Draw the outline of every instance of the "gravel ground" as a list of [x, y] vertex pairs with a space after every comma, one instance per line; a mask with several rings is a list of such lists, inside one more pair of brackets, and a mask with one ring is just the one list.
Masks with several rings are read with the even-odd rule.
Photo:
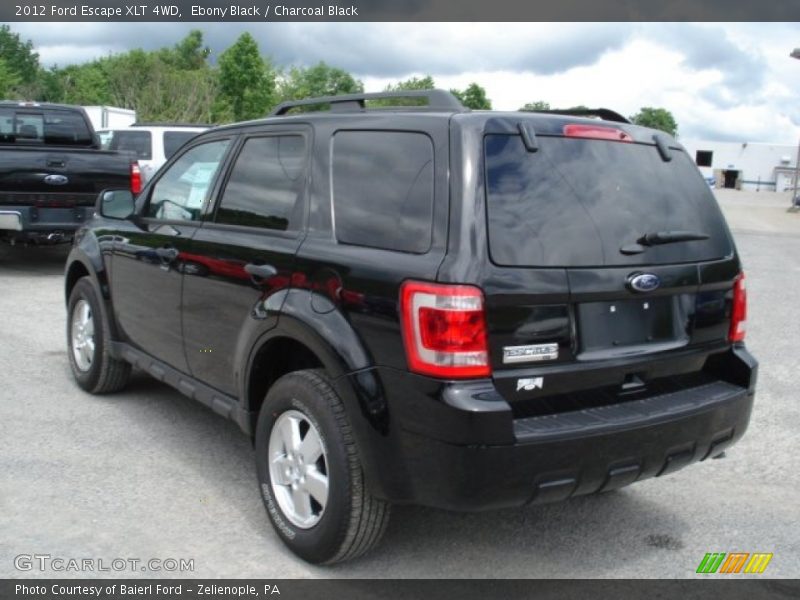
[[72, 383], [65, 351], [62, 272], [66, 248], [0, 249], [0, 548], [0, 577], [85, 576], [93, 573], [19, 572], [13, 565], [18, 554], [101, 559], [108, 565], [115, 558], [195, 559], [193, 573], [124, 571], [119, 576], [263, 577], [691, 577], [704, 554], [711, 551], [774, 552], [767, 574], [774, 577], [800, 577], [800, 474], [795, 466], [800, 418], [797, 299], [800, 295], [800, 214], [787, 214], [788, 194], [729, 192], [719, 194], [745, 264], [750, 304], [748, 345], [761, 362], [757, 404], [748, 434], [723, 459], [707, 461], [662, 479], [645, 481], [615, 493], [575, 499], [558, 504], [479, 514], [458, 514], [417, 507], [397, 507], [382, 545], [366, 558], [331, 568], [315, 568], [295, 559], [272, 533], [255, 483], [253, 450], [235, 426], [145, 375], [137, 375], [125, 392], [110, 397], [92, 397]]

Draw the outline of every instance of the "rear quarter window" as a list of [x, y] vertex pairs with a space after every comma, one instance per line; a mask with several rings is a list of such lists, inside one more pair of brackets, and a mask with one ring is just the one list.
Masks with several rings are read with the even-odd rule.
[[427, 252], [431, 247], [434, 179], [433, 143], [426, 134], [415, 132], [377, 131], [339, 131], [333, 137], [332, 164], [332, 186], [334, 225], [337, 240], [341, 243], [419, 254]]
[[152, 137], [150, 131], [120, 130], [114, 130], [107, 149], [122, 152], [128, 152], [134, 155], [137, 160], [152, 160]]

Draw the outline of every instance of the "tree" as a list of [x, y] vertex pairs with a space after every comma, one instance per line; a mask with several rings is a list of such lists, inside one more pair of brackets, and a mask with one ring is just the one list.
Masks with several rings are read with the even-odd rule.
[[466, 89], [462, 91], [455, 89], [450, 90], [459, 100], [465, 107], [476, 110], [487, 110], [491, 109], [491, 101], [487, 98], [485, 89], [476, 83], [472, 82]]
[[20, 81], [17, 75], [9, 69], [4, 59], [0, 56], [0, 99], [10, 97], [16, 87]]
[[434, 79], [429, 74], [421, 78], [413, 77], [406, 80], [397, 82], [396, 84], [387, 86], [386, 91], [401, 91], [426, 90], [435, 89], [435, 84]]
[[189, 34], [179, 42], [171, 49], [161, 49], [158, 56], [165, 62], [179, 69], [188, 70], [196, 70], [207, 66], [207, 60], [210, 54], [210, 49], [203, 44], [203, 33], [199, 30], [191, 30]]
[[298, 100], [311, 97], [330, 96], [363, 92], [363, 83], [355, 79], [348, 73], [342, 69], [330, 66], [323, 61], [311, 67], [293, 67], [281, 79], [279, 86], [279, 95], [282, 100]]
[[550, 110], [550, 106], [549, 102], [538, 100], [536, 101], [527, 103], [518, 110], [522, 111], [535, 112], [537, 111]]
[[275, 77], [270, 65], [261, 57], [257, 43], [250, 33], [244, 32], [236, 42], [222, 53], [219, 58], [219, 89], [222, 100], [230, 106], [232, 116], [236, 121], [265, 116], [274, 103]]
[[[435, 89], [435, 83], [433, 79], [429, 74], [421, 78], [413, 77], [406, 80], [397, 82], [396, 84], [387, 85], [384, 91], [389, 92], [418, 91], [430, 90]], [[387, 100], [377, 100], [371, 101], [371, 106], [379, 107], [382, 106], [424, 106], [428, 102], [423, 98], [395, 98]]]
[[56, 90], [52, 95], [56, 96], [46, 100], [71, 104], [97, 105], [110, 104], [115, 104], [119, 106], [129, 106], [124, 103], [114, 102], [112, 92], [110, 88], [106, 69], [101, 61], [93, 61], [93, 62], [81, 65], [71, 65], [55, 72]]
[[4, 60], [6, 69], [16, 77], [22, 83], [30, 84], [35, 82], [39, 73], [39, 55], [33, 51], [33, 45], [31, 41], [22, 42], [18, 34], [11, 32], [9, 25], [1, 25], [0, 30], [0, 56]]
[[677, 135], [678, 126], [671, 112], [663, 108], [646, 107], [642, 107], [639, 112], [628, 118], [635, 124], [661, 130], [673, 136]]

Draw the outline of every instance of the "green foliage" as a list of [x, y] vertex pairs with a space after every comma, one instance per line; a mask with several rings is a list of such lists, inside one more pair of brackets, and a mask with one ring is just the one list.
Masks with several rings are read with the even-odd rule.
[[0, 99], [9, 98], [13, 93], [13, 91], [20, 82], [19, 78], [7, 65], [6, 61], [0, 57]]
[[491, 101], [487, 98], [485, 89], [476, 83], [472, 82], [466, 89], [462, 91], [455, 89], [450, 90], [459, 100], [465, 107], [475, 110], [491, 110]]
[[39, 55], [33, 51], [33, 46], [31, 41], [22, 42], [18, 34], [11, 31], [9, 26], [4, 24], [0, 28], [0, 54], [5, 64], [5, 68], [22, 83], [34, 83], [39, 73]]
[[386, 91], [399, 91], [422, 90], [426, 90], [435, 89], [436, 87], [434, 80], [429, 74], [421, 78], [414, 77], [397, 83], [396, 84], [387, 86]]
[[363, 92], [363, 83], [355, 79], [348, 73], [342, 69], [330, 66], [323, 61], [316, 65], [304, 68], [292, 67], [281, 79], [278, 86], [280, 101], [297, 100], [307, 98], [325, 96], [331, 96]]
[[533, 112], [546, 110], [550, 110], [550, 106], [549, 102], [538, 100], [536, 101], [527, 103], [518, 110], [522, 111]]
[[223, 101], [229, 106], [234, 120], [250, 119], [265, 116], [274, 103], [275, 77], [270, 65], [261, 57], [257, 42], [249, 33], [245, 31], [233, 45], [219, 56], [219, 91]]
[[[47, 100], [70, 104], [96, 105], [113, 104], [105, 65], [100, 60], [83, 65], [72, 65], [56, 71], [52, 71], [53, 79], [53, 97]], [[123, 103], [118, 106], [125, 106]]]
[[[419, 91], [435, 89], [435, 83], [433, 79], [429, 74], [421, 78], [413, 77], [409, 79], [385, 86], [385, 92]], [[401, 106], [423, 106], [427, 104], [425, 98], [396, 98], [385, 100], [375, 100], [370, 102], [369, 106], [374, 107]]]
[[661, 130], [673, 136], [677, 135], [678, 126], [671, 112], [663, 108], [646, 107], [642, 107], [639, 112], [629, 118], [634, 124]]
[[46, 101], [88, 105], [107, 104], [136, 110], [138, 120], [145, 121], [212, 123], [218, 115], [215, 110], [218, 93], [217, 73], [206, 63], [208, 51], [202, 44], [202, 33], [193, 31], [173, 48], [149, 52], [139, 49], [81, 64], [40, 72], [40, 98]]
[[210, 54], [210, 49], [203, 44], [203, 33], [199, 30], [191, 30], [188, 35], [171, 49], [161, 49], [159, 52], [159, 57], [164, 62], [178, 69], [187, 70], [196, 70], [201, 69], [207, 66], [207, 60]]

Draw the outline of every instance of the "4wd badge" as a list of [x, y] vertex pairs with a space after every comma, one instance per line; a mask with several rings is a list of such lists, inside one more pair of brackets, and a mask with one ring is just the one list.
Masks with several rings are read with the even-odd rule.
[[558, 359], [558, 344], [553, 343], [549, 344], [528, 345], [516, 346], [503, 347], [503, 363], [507, 364], [553, 360]]

